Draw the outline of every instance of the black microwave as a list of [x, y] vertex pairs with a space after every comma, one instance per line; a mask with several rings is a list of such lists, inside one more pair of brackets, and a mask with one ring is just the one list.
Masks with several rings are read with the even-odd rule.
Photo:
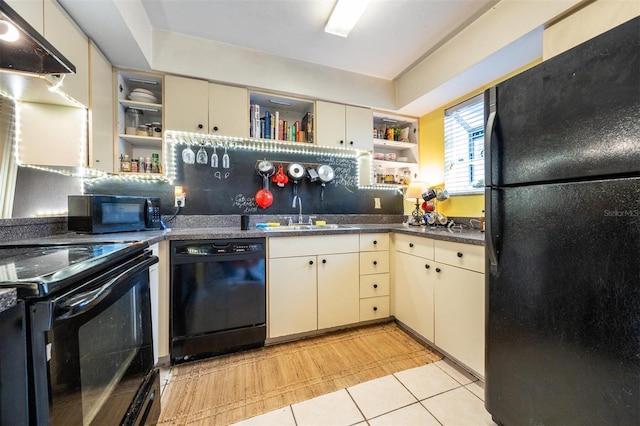
[[160, 205], [160, 198], [125, 196], [98, 195], [68, 195], [68, 230], [73, 231], [96, 234], [114, 232], [152, 230], [161, 228]]

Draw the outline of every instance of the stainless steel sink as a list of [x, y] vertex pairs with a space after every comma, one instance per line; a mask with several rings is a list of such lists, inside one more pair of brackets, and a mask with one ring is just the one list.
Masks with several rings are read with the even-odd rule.
[[264, 231], [271, 232], [290, 232], [294, 231], [325, 230], [356, 229], [356, 227], [348, 225], [334, 224], [328, 224], [320, 226], [319, 225], [299, 224], [292, 224], [294, 225], [278, 226], [266, 228], [263, 228]]

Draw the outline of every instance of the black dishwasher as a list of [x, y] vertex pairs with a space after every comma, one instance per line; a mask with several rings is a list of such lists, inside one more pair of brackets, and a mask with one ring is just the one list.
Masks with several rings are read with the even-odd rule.
[[230, 239], [175, 241], [171, 242], [171, 343], [170, 352], [172, 364], [179, 363], [249, 348], [263, 346], [266, 336], [266, 301], [265, 238], [250, 239]]

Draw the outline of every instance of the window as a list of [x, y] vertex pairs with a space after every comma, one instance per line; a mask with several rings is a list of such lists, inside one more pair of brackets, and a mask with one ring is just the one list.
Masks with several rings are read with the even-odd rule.
[[445, 144], [444, 148], [445, 154], [445, 187], [450, 194], [469, 194], [482, 193], [484, 184], [484, 98], [481, 94], [445, 110], [444, 124], [445, 128]]

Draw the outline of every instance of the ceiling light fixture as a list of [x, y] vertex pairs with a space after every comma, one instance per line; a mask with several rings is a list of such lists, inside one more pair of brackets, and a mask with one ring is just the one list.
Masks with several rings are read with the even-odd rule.
[[325, 28], [325, 32], [346, 38], [349, 34], [355, 25], [369, 3], [370, 0], [338, 0], [334, 8], [327, 24]]

